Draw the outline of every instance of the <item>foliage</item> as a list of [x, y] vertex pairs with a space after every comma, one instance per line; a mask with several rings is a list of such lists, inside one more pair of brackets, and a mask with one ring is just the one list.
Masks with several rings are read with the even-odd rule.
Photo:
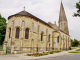
[[6, 19], [0, 15], [0, 45], [2, 45], [5, 37], [6, 27], [7, 23], [6, 25]]
[[62, 51], [67, 51], [71, 49], [69, 49], [62, 49]]
[[50, 51], [47, 52], [39, 53], [27, 54], [27, 56], [33, 56], [38, 57], [50, 54], [59, 53], [62, 51], [52, 51], [48, 52]]
[[53, 52], [50, 52], [50, 54], [53, 54]]
[[74, 13], [73, 17], [74, 15], [75, 17], [78, 16], [80, 17], [80, 1], [76, 3], [77, 13]]
[[72, 52], [68, 52], [71, 53], [80, 53], [80, 51], [70, 51]]
[[80, 42], [79, 40], [79, 44], [80, 46]]
[[75, 50], [78, 51], [80, 51], [80, 49]]
[[80, 53], [80, 49], [75, 50], [77, 51], [72, 51], [68, 53]]
[[31, 54], [26, 54], [29, 56], [31, 56]]
[[76, 39], [72, 40], [71, 39], [71, 43], [72, 47], [78, 47], [79, 43], [80, 42]]

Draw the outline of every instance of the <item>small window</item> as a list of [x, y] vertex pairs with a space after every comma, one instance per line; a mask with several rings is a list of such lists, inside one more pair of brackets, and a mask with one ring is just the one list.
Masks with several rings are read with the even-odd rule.
[[28, 39], [29, 37], [29, 30], [27, 28], [25, 31], [25, 39]]
[[9, 28], [9, 39], [11, 35], [11, 28]]
[[20, 29], [18, 27], [16, 30], [16, 34], [15, 38], [19, 38]]
[[43, 33], [41, 33], [41, 42], [43, 39]]
[[57, 42], [59, 43], [59, 35], [57, 38]]

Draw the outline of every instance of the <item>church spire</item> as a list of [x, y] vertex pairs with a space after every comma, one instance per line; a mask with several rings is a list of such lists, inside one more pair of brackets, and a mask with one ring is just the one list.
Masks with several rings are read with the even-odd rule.
[[59, 18], [59, 22], [63, 21], [61, 20], [67, 21], [64, 8], [63, 5], [62, 0], [61, 1], [60, 11]]
[[65, 12], [63, 5], [62, 0], [61, 1], [60, 11], [59, 18], [59, 26], [60, 30], [64, 31], [65, 33], [69, 34], [68, 25], [68, 24]]

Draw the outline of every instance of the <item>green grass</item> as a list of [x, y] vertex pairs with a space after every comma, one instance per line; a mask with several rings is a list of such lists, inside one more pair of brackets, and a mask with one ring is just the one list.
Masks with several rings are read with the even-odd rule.
[[77, 51], [72, 51], [68, 53], [80, 53], [80, 49], [75, 50]]
[[72, 52], [68, 52], [71, 53], [80, 53], [80, 51], [70, 51]]
[[67, 51], [71, 49], [69, 49], [62, 49], [62, 51]]
[[38, 53], [28, 54], [25, 56], [31, 56], [38, 57], [50, 54], [59, 53], [62, 51], [50, 51], [52, 52], [47, 51], [49, 52]]
[[75, 50], [78, 51], [80, 51], [80, 49]]

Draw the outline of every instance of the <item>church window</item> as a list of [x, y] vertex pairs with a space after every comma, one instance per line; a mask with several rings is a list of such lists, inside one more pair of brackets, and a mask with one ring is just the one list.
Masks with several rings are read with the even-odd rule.
[[16, 34], [15, 38], [19, 38], [20, 29], [18, 27], [16, 30]]
[[57, 42], [59, 43], [59, 35], [57, 38]]
[[9, 37], [10, 39], [11, 32], [11, 28], [9, 28]]
[[25, 39], [28, 39], [29, 37], [29, 30], [27, 28], [25, 31]]
[[43, 33], [41, 33], [41, 42], [43, 39]]

